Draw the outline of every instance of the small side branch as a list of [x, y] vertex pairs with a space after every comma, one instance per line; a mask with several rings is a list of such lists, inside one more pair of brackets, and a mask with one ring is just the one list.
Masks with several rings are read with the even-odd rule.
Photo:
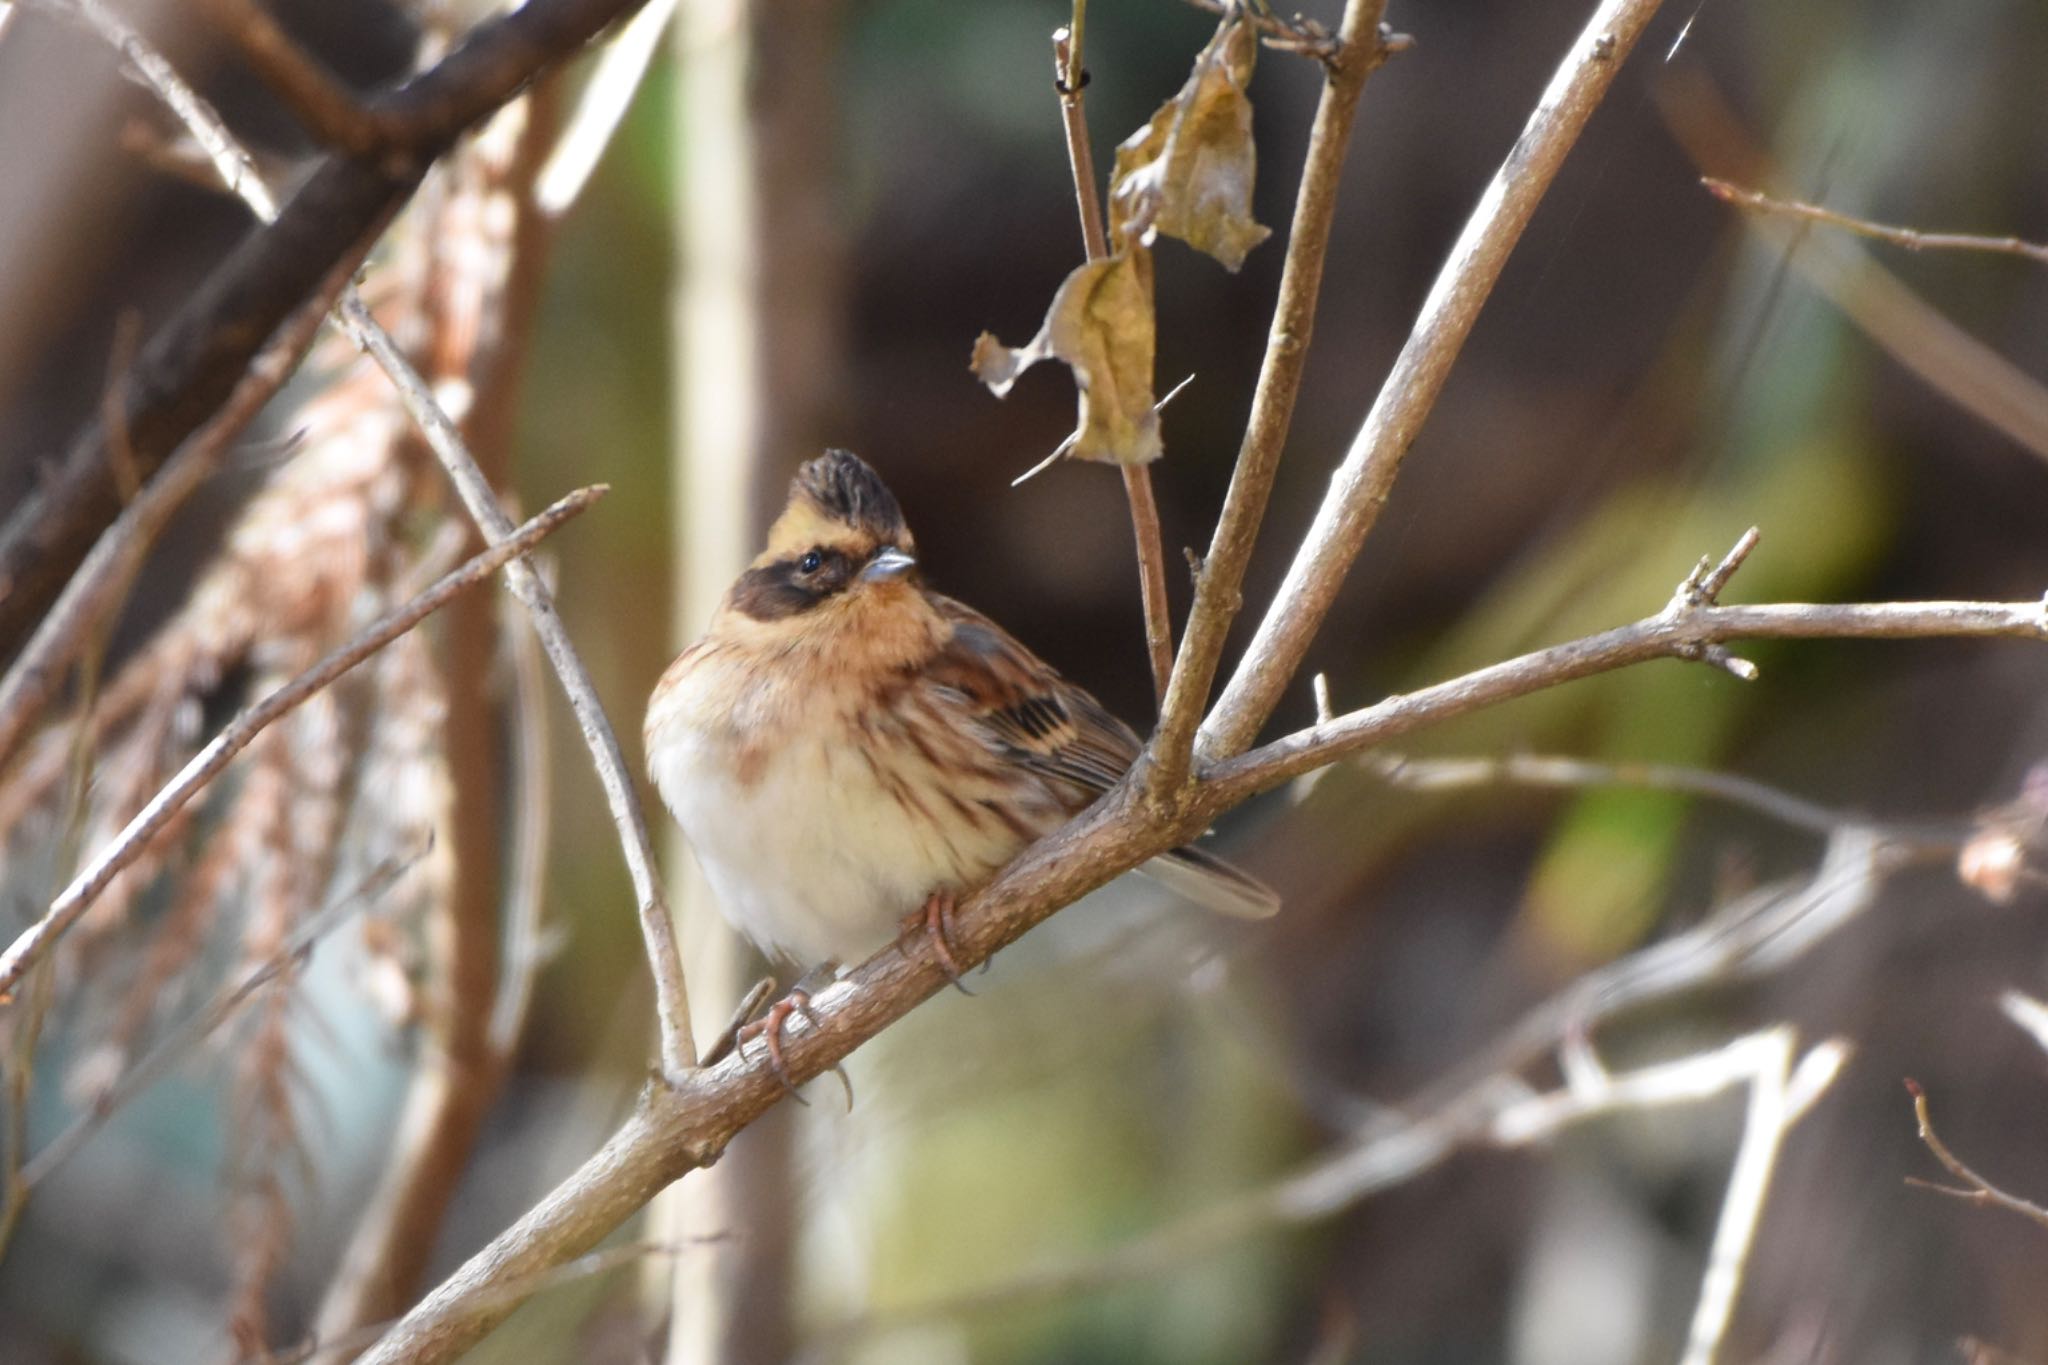
[[1709, 652], [1728, 641], [1747, 639], [1890, 639], [1964, 637], [2048, 640], [2048, 611], [2040, 601], [2002, 603], [1931, 601], [1869, 604], [1785, 604], [1716, 606], [1654, 616], [1629, 625], [1521, 656], [1339, 716], [1218, 764], [1199, 788], [1202, 808], [1215, 811], [1343, 756], [1365, 750], [1411, 728], [1418, 711], [1429, 713], [1431, 724], [1570, 681], [1656, 658], [1715, 660]]
[[1977, 1205], [2005, 1209], [2048, 1229], [2048, 1209], [1997, 1187], [1954, 1154], [1934, 1129], [1925, 1090], [1916, 1082], [1908, 1078], [1905, 1085], [1913, 1100], [1918, 1137], [1944, 1169], [1963, 1184], [1960, 1188], [1909, 1178], [1909, 1183]]
[[262, 732], [460, 594], [480, 585], [604, 495], [601, 484], [573, 492], [382, 618], [353, 639], [238, 716], [184, 766], [88, 864], [37, 921], [0, 954], [0, 1002], [7, 1001], [24, 976], [84, 914], [115, 876], [137, 859], [168, 822]]
[[1199, 758], [1216, 759], [1240, 753], [1261, 728], [1295, 673], [1392, 489], [1402, 462], [1442, 390], [1450, 371], [1515, 244], [1659, 4], [1659, 0], [1603, 0], [1559, 67], [1508, 155], [1484, 192], [1434, 284], [1371, 410], [1350, 445], [1299, 551], [1235, 673], [1202, 727], [1195, 744]]
[[1911, 250], [1960, 250], [2014, 255], [2048, 265], [2048, 246], [2011, 236], [1995, 237], [1972, 234], [1921, 231], [1858, 218], [1803, 201], [1781, 199], [1711, 176], [1703, 176], [1700, 183], [1720, 200], [1748, 211], [1775, 215], [1828, 226]]
[[1352, 0], [1346, 5], [1313, 122], [1306, 160], [1296, 199], [1281, 280], [1248, 421], [1221, 514], [1196, 576], [1195, 593], [1179, 655], [1175, 660], [1155, 740], [1149, 791], [1156, 801], [1176, 791], [1187, 781], [1195, 733], [1215, 680], [1228, 632], [1242, 606], [1242, 583], [1264, 517], [1294, 411], [1314, 329], [1320, 286], [1337, 205], [1337, 192], [1365, 83], [1394, 49], [1380, 29], [1386, 0]]

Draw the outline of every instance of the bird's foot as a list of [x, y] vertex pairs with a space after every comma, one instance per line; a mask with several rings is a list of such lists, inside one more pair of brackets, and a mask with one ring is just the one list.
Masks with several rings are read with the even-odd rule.
[[952, 931], [956, 897], [952, 891], [941, 890], [932, 892], [919, 910], [913, 912], [902, 921], [900, 938], [922, 932], [931, 944], [934, 957], [952, 985], [964, 994], [972, 995], [961, 979], [963, 975], [953, 951]]
[[[802, 977], [783, 998], [770, 1006], [757, 1018], [752, 1017], [774, 987], [773, 978], [764, 978], [747, 993], [732, 1021], [705, 1053], [703, 1064], [710, 1065], [734, 1050], [745, 1056], [747, 1045], [758, 1040], [764, 1043], [771, 1072], [786, 1091], [800, 1103], [807, 1104], [787, 1064], [784, 1049], [784, 1034], [789, 1016], [800, 1015], [814, 1030], [823, 1026], [810, 1007], [811, 992], [832, 978], [836, 967], [828, 963]], [[853, 1104], [853, 1089], [844, 1067], [835, 1063], [832, 1067], [845, 1089], [849, 1110]]]

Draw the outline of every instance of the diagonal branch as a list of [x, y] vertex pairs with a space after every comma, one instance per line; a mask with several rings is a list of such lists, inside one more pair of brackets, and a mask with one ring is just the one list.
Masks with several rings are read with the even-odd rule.
[[[634, 887], [641, 930], [654, 979], [664, 1074], [673, 1081], [697, 1064], [689, 1017], [687, 993], [673, 926], [660, 885], [644, 816], [621, 750], [592, 682], [545, 585], [533, 567], [516, 558], [507, 565], [508, 586], [523, 606], [561, 682], [600, 777]], [[356, 295], [343, 300], [341, 313], [350, 333], [386, 371], [487, 541], [501, 544], [515, 529], [457, 430], [417, 373]]]
[[1195, 731], [1216, 676], [1229, 628], [1242, 607], [1242, 584], [1277, 473], [1312, 339], [1321, 280], [1337, 204], [1339, 182], [1365, 82], [1393, 50], [1380, 31], [1386, 0], [1349, 0], [1337, 38], [1338, 48], [1329, 56], [1296, 201], [1280, 285], [1246, 429], [1221, 514], [1196, 579], [1194, 599], [1152, 747], [1151, 795], [1166, 799], [1186, 782]]
[[1640, 34], [1658, 8], [1659, 0], [1602, 0], [1543, 93], [1522, 132], [1484, 193], [1438, 277], [1375, 402], [1347, 452], [1298, 554], [1235, 674], [1197, 735], [1198, 756], [1213, 759], [1239, 753], [1252, 741], [1292, 678], [1389, 495], [1403, 459], [1443, 389], [1446, 379], [1511, 251]]
[[0, 954], [0, 1003], [5, 1003], [24, 975], [85, 912], [117, 874], [133, 862], [179, 810], [197, 795], [262, 732], [461, 593], [477, 587], [601, 497], [606, 489], [601, 484], [570, 493], [521, 527], [515, 535], [487, 548], [262, 700], [241, 712], [179, 771], [88, 864], [52, 903], [46, 913]]

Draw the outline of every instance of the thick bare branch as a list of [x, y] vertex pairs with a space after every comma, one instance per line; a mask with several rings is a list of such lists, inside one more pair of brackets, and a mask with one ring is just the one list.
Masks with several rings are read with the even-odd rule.
[[99, 851], [35, 924], [22, 933], [0, 956], [0, 1001], [7, 997], [27, 972], [84, 913], [109, 882], [136, 858], [169, 820], [263, 731], [461, 593], [477, 587], [603, 495], [604, 486], [592, 486], [566, 496], [521, 527], [517, 534], [488, 548], [376, 622], [350, 641], [268, 696], [240, 713], [169, 781], [106, 847]]
[[1211, 759], [1236, 754], [1251, 742], [1291, 680], [1389, 494], [1401, 463], [1442, 389], [1452, 366], [1512, 249], [1640, 34], [1658, 8], [1660, 0], [1603, 0], [1543, 92], [1523, 131], [1484, 193], [1439, 275], [1375, 402], [1336, 472], [1314, 522], [1237, 670], [1197, 736], [1197, 755]]

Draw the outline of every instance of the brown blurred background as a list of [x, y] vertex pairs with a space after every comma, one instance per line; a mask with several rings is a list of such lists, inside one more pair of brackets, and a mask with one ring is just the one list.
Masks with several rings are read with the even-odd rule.
[[[1812, 868], [1819, 843], [1740, 812], [1639, 791], [1417, 795], [1351, 769], [1240, 811], [1219, 841], [1287, 897], [1280, 919], [1245, 930], [1111, 894], [1062, 917], [1002, 961], [976, 999], [941, 999], [854, 1060], [851, 1115], [828, 1082], [786, 1146], [793, 1248], [775, 1294], [740, 1306], [782, 1353], [881, 1361], [1635, 1362], [1677, 1357], [1740, 1124], [1740, 1099], [1596, 1121], [1538, 1152], [1475, 1153], [1308, 1228], [1269, 1229], [1114, 1287], [1025, 1296], [906, 1323], [889, 1316], [1105, 1246], [1263, 1183], [1468, 1059], [1531, 1005], [1593, 965], [1699, 920], [1731, 888]], [[1734, 599], [2034, 598], [2048, 585], [2048, 454], [1992, 429], [1874, 342], [1696, 178], [1776, 163], [1775, 189], [1892, 223], [2048, 239], [2048, 8], [2036, 1], [1682, 0], [1651, 27], [1517, 251], [1310, 661], [1343, 706], [1656, 610], [1695, 559], [1763, 528]], [[1112, 471], [1069, 464], [1010, 488], [1072, 425], [1071, 382], [1046, 366], [997, 403], [966, 369], [977, 332], [1023, 339], [1080, 253], [1046, 42], [1063, 4], [844, 3], [816, 62], [778, 76], [818, 97], [805, 157], [775, 167], [830, 206], [799, 275], [828, 320], [814, 425], [880, 468], [901, 497], [934, 581], [985, 610], [1135, 723], [1150, 707], [1124, 499]], [[1871, 912], [1781, 975], [1680, 1001], [1625, 1031], [1617, 1059], [1680, 1055], [1779, 1019], [1856, 1046], [1849, 1069], [1787, 1144], [1724, 1360], [1877, 1362], [1961, 1359], [1960, 1337], [2048, 1362], [2041, 1229], [1903, 1184], [1939, 1174], [1915, 1141], [1902, 1076], [1929, 1087], [1949, 1141], [2006, 1188], [2048, 1198], [2048, 1065], [1993, 1006], [2001, 989], [2043, 992], [2041, 890], [1992, 908], [1938, 868], [1894, 881]], [[1838, 644], [1758, 648], [1759, 682], [1668, 663], [1564, 688], [1427, 737], [1415, 753], [1559, 752], [1722, 768], [1873, 815], [1958, 818], [2011, 797], [2048, 747], [2048, 655], [2023, 644]], [[525, 506], [599, 479], [618, 491], [553, 545], [565, 612], [623, 734], [667, 657], [675, 170], [692, 145], [665, 57], [554, 248], [522, 403], [515, 483]], [[119, 126], [150, 107], [76, 23], [24, 6], [0, 42], [0, 501], [95, 409], [120, 310], [158, 318], [244, 230], [241, 212], [122, 153]], [[1396, 2], [1388, 18], [1417, 42], [1370, 82], [1351, 155], [1305, 390], [1249, 585], [1242, 644], [1457, 232], [1589, 6]], [[29, 1212], [0, 1276], [0, 1358], [131, 1362], [218, 1358], [209, 1204], [223, 1139], [203, 1057], [130, 1112]], [[443, 1270], [530, 1203], [597, 1141], [638, 1075], [648, 1002], [616, 843], [571, 726], [557, 724], [552, 919], [566, 937], [436, 1256]], [[1177, 547], [1206, 545], [1249, 404], [1317, 79], [1306, 60], [1266, 52], [1257, 71], [1258, 217], [1277, 231], [1235, 277], [1173, 244], [1158, 253], [1160, 387], [1195, 376], [1167, 413], [1159, 486], [1177, 615], [1188, 598]], [[315, 1165], [278, 1319], [304, 1327], [379, 1153], [407, 1044], [326, 996], [308, 1063]], [[1176, 87], [1214, 20], [1173, 0], [1097, 0], [1088, 13], [1089, 114], [1099, 159]], [[1869, 250], [1884, 268], [2027, 375], [2048, 382], [2048, 268], [2012, 257]], [[480, 1359], [640, 1359], [630, 1275], [552, 1290], [494, 1336]], [[380, 80], [408, 61], [407, 24], [381, 6], [279, 6], [350, 80]], [[257, 148], [287, 167], [306, 147], [248, 78], [170, 16], [160, 36]], [[142, 639], [264, 465], [252, 458], [193, 510], [139, 595], [122, 639]], [[758, 517], [811, 446], [792, 441], [752, 476]], [[1283, 704], [1274, 732], [1313, 716], [1305, 682]], [[36, 889], [7, 885], [0, 910], [27, 917]], [[741, 1229], [704, 1255], [746, 1257]]]

